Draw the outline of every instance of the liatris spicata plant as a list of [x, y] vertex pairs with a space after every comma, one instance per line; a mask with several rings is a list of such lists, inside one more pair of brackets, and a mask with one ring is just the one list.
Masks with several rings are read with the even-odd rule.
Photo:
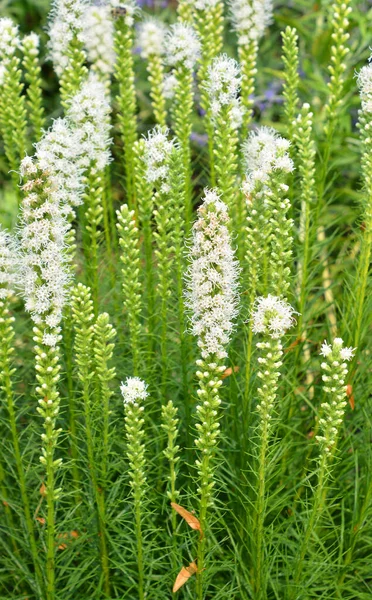
[[41, 78], [41, 69], [39, 55], [39, 49], [40, 39], [35, 33], [31, 33], [23, 38], [22, 42], [23, 58], [23, 64], [25, 71], [25, 77], [28, 84], [27, 94], [29, 118], [33, 128], [34, 139], [36, 142], [41, 139], [45, 123], [45, 116], [42, 97]]
[[111, 10], [109, 5], [87, 5], [83, 19], [83, 39], [88, 61], [91, 65], [91, 69], [104, 84], [109, 87], [111, 74], [113, 74], [116, 57], [114, 50], [114, 23], [111, 14]]
[[12, 20], [7, 18], [1, 18], [0, 23], [0, 128], [4, 142], [5, 153], [11, 169], [16, 189], [18, 184], [17, 172], [26, 151], [26, 113], [25, 98], [23, 92], [22, 74], [20, 68], [22, 63], [16, 52], [21, 45], [18, 27]]
[[272, 18], [273, 6], [272, 0], [230, 0], [230, 14], [233, 27], [237, 33], [238, 39], [238, 50], [242, 76], [241, 85], [241, 93], [242, 103], [245, 110], [243, 117], [243, 129], [245, 134], [252, 118], [252, 110], [253, 102], [252, 98], [255, 88], [255, 78], [257, 71], [256, 67], [258, 50], [258, 44], [266, 28], [270, 23]]
[[220, 377], [226, 368], [222, 363], [227, 356], [227, 350], [237, 313], [237, 290], [239, 269], [235, 259], [229, 232], [229, 220], [227, 206], [223, 203], [215, 190], [206, 190], [204, 200], [198, 211], [198, 218], [193, 227], [193, 239], [190, 251], [190, 265], [187, 278], [187, 305], [190, 310], [191, 331], [197, 338], [197, 343], [201, 358], [197, 360], [197, 376], [199, 381], [197, 415], [198, 421], [196, 425], [198, 436], [195, 441], [198, 452], [196, 463], [198, 478], [199, 509], [198, 513], [202, 534], [199, 540], [197, 552], [197, 598], [201, 600], [204, 596], [203, 573], [205, 566], [206, 543], [209, 538], [209, 526], [208, 513], [213, 502], [214, 474], [214, 457], [216, 452], [220, 427], [219, 412], [221, 402], [219, 389], [222, 384]]
[[130, 470], [129, 474], [133, 504], [137, 556], [138, 578], [138, 594], [139, 600], [145, 599], [145, 567], [143, 553], [144, 536], [143, 533], [143, 519], [142, 508], [147, 487], [145, 469], [146, 462], [144, 436], [145, 436], [143, 415], [144, 407], [141, 403], [146, 400], [148, 394], [146, 385], [141, 379], [134, 377], [129, 377], [121, 386], [121, 392], [123, 397], [125, 418], [125, 425], [127, 445], [126, 453], [128, 458]]
[[185, 229], [188, 234], [190, 228], [192, 211], [192, 196], [190, 136], [192, 129], [191, 116], [193, 105], [193, 70], [200, 55], [200, 42], [193, 28], [182, 23], [173, 24], [165, 37], [166, 61], [173, 68], [176, 84], [171, 112], [172, 126], [181, 149], [183, 160], [183, 167], [185, 175]]
[[138, 43], [142, 57], [147, 61], [147, 71], [149, 76], [150, 90], [150, 96], [156, 122], [161, 126], [165, 126], [167, 117], [165, 104], [166, 100], [164, 94], [164, 69], [162, 59], [165, 51], [164, 44], [166, 28], [162, 21], [154, 19], [147, 19], [140, 24], [138, 36]]
[[265, 506], [265, 498], [268, 473], [270, 432], [272, 428], [272, 421], [275, 414], [275, 406], [278, 394], [278, 385], [283, 352], [282, 339], [287, 330], [291, 328], [294, 323], [294, 310], [288, 303], [277, 297], [269, 295], [256, 300], [252, 317], [252, 329], [254, 333], [262, 334], [262, 341], [257, 343], [259, 370], [257, 374], [260, 380], [257, 392], [260, 400], [256, 408], [259, 412], [258, 441], [258, 465], [253, 522], [254, 526], [254, 558], [253, 589], [257, 598], [265, 598], [267, 582], [264, 577], [265, 541], [264, 528], [266, 511]]
[[297, 586], [301, 585], [301, 579], [304, 566], [304, 561], [313, 537], [316, 541], [316, 530], [326, 509], [327, 486], [331, 475], [333, 459], [336, 451], [337, 442], [344, 416], [347, 403], [346, 396], [346, 379], [348, 371], [347, 362], [352, 359], [355, 349], [349, 347], [345, 347], [342, 338], [335, 338], [331, 346], [325, 341], [322, 345], [320, 353], [325, 359], [321, 366], [324, 372], [322, 377], [323, 383], [323, 390], [327, 398], [321, 405], [319, 424], [320, 431], [316, 437], [320, 450], [318, 459], [317, 476], [317, 483], [314, 492], [313, 501], [309, 516], [301, 542], [300, 548], [295, 560], [294, 577], [294, 585], [292, 597], [297, 593]]

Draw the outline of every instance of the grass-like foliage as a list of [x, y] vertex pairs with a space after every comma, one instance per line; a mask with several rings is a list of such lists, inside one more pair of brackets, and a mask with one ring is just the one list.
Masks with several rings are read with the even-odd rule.
[[52, 3], [18, 0], [2, 3], [5, 12], [0, 21], [0, 422], [0, 600], [79, 600], [98, 599], [163, 600], [175, 597], [199, 600], [366, 600], [372, 598], [371, 348], [372, 152], [372, 65], [368, 62], [372, 17], [367, 3], [348, 0], [274, 2], [270, 0], [179, 0], [179, 4], [126, 1], [56, 0]]

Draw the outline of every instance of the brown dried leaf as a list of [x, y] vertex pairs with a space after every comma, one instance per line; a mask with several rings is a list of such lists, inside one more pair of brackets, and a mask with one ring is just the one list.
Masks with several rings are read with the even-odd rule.
[[228, 368], [222, 373], [221, 378], [222, 379], [224, 379], [235, 373], [239, 372], [240, 368], [239, 366], [234, 366], [234, 368], [230, 367]]
[[196, 574], [198, 570], [195, 562], [193, 562], [187, 567], [183, 567], [177, 576], [174, 584], [172, 589], [173, 593], [177, 592], [188, 580], [192, 575]]
[[190, 512], [184, 508], [177, 504], [171, 501], [171, 505], [174, 510], [183, 518], [184, 518], [187, 523], [191, 528], [200, 531], [202, 535], [202, 533], [200, 521]]

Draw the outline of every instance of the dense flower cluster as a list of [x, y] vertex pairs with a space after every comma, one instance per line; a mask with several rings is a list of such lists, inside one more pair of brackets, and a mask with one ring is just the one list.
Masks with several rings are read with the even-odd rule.
[[126, 382], [121, 384], [120, 388], [123, 398], [124, 404], [129, 404], [136, 403], [140, 400], [145, 400], [148, 395], [147, 386], [144, 381], [137, 377], [127, 377]]
[[360, 94], [363, 112], [372, 112], [372, 62], [362, 68], [358, 74], [357, 78], [357, 82], [360, 90]]
[[110, 7], [106, 5], [100, 6], [91, 6], [87, 7], [84, 17], [84, 23], [83, 38], [88, 60], [92, 65], [94, 71], [103, 75], [109, 75], [113, 72], [115, 63], [114, 40], [114, 24], [111, 15], [111, 11]]
[[17, 261], [17, 256], [14, 243], [10, 234], [3, 230], [0, 225], [0, 301], [12, 293], [17, 285], [17, 277], [16, 273]]
[[166, 60], [168, 65], [173, 66], [182, 65], [191, 70], [193, 69], [201, 53], [201, 45], [198, 36], [192, 27], [183, 23], [177, 23], [172, 25], [165, 38], [165, 44]]
[[269, 295], [266, 297], [260, 297], [255, 302], [252, 318], [252, 329], [254, 333], [265, 333], [274, 339], [278, 339], [283, 336], [288, 329], [294, 324], [295, 320], [293, 316], [295, 312], [292, 306], [278, 297]]
[[22, 43], [22, 47], [27, 51], [29, 55], [36, 56], [38, 55], [38, 51], [40, 43], [40, 39], [38, 35], [33, 32], [23, 38]]
[[174, 73], [169, 73], [164, 76], [163, 87], [163, 94], [166, 99], [170, 100], [174, 97], [176, 88], [177, 86], [177, 79]]
[[325, 340], [322, 345], [320, 354], [326, 358], [335, 360], [339, 358], [343, 361], [350, 361], [352, 358], [355, 351], [352, 347], [343, 347], [343, 340], [340, 338], [335, 338], [332, 347]]
[[152, 55], [161, 56], [163, 55], [165, 51], [164, 42], [167, 29], [163, 22], [154, 18], [149, 18], [140, 24], [138, 35], [138, 44], [140, 51], [141, 57], [147, 59]]
[[229, 342], [233, 326], [233, 321], [237, 314], [238, 263], [235, 259], [228, 227], [229, 220], [227, 207], [214, 190], [206, 190], [204, 200], [198, 211], [198, 218], [193, 228], [193, 241], [190, 253], [190, 265], [187, 275], [188, 290], [186, 294], [187, 304], [191, 314], [192, 333], [198, 337], [198, 343], [203, 359], [215, 357], [221, 359], [227, 356], [226, 346]]
[[149, 183], [160, 186], [160, 190], [164, 192], [168, 191], [168, 183], [167, 183], [169, 168], [169, 160], [174, 147], [174, 142], [168, 139], [169, 130], [165, 127], [157, 126], [151, 130], [145, 140], [143, 159], [146, 166], [146, 178]]
[[69, 46], [75, 39], [82, 43], [84, 42], [84, 25], [86, 10], [89, 5], [87, 0], [56, 0], [51, 13], [52, 17], [49, 30], [49, 39], [48, 46], [50, 54], [50, 58], [53, 62], [54, 68], [58, 76], [61, 76], [70, 63], [70, 59], [68, 51]]
[[238, 33], [238, 43], [243, 46], [251, 41], [258, 41], [262, 36], [266, 28], [272, 20], [273, 4], [273, 0], [230, 0], [230, 10], [231, 20], [234, 28]]
[[110, 123], [109, 119], [110, 109], [110, 100], [106, 92], [105, 86], [97, 77], [94, 73], [92, 72], [86, 82], [82, 85], [81, 89], [73, 98], [68, 112], [68, 116], [74, 127], [74, 133], [77, 145], [80, 149], [79, 167], [84, 169], [93, 164], [98, 171], [103, 170], [109, 162], [111, 157], [109, 147], [111, 141], [109, 136], [110, 130]]
[[230, 58], [226, 55], [221, 55], [214, 59], [208, 69], [207, 79], [205, 86], [209, 96], [211, 109], [213, 117], [217, 117], [220, 114], [223, 107], [229, 107], [231, 112], [231, 117], [236, 121], [236, 113], [242, 112], [238, 97], [241, 79], [239, 65], [234, 59]]
[[20, 45], [19, 30], [18, 26], [14, 24], [12, 20], [8, 18], [0, 18], [0, 61], [5, 65], [9, 60], [15, 53], [17, 49]]
[[267, 181], [270, 173], [274, 171], [281, 171], [287, 173], [292, 172], [294, 168], [293, 162], [288, 153], [290, 142], [280, 136], [273, 128], [261, 127], [256, 131], [252, 131], [249, 136], [243, 147], [244, 157], [247, 169], [247, 180], [246, 184], [248, 191], [254, 186], [257, 181], [263, 182]]

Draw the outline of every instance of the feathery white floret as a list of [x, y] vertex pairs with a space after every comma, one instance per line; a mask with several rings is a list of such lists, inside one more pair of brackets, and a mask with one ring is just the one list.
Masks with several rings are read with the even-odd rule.
[[221, 200], [215, 190], [206, 190], [204, 200], [198, 211], [198, 218], [193, 227], [192, 245], [190, 249], [190, 265], [186, 276], [187, 284], [186, 301], [190, 311], [191, 331], [198, 339], [198, 343], [203, 359], [212, 358], [221, 359], [227, 356], [226, 347], [230, 340], [238, 305], [238, 296], [237, 292], [239, 268], [234, 256], [228, 225], [229, 220], [227, 206]]
[[249, 192], [252, 189], [257, 181], [266, 182], [270, 173], [274, 171], [292, 172], [294, 168], [293, 162], [288, 153], [290, 142], [280, 136], [273, 128], [262, 127], [255, 131], [251, 132], [247, 140], [243, 146], [243, 152], [247, 170], [247, 180], [245, 186]]
[[344, 343], [342, 338], [335, 338], [332, 345], [329, 345], [325, 340], [322, 344], [320, 354], [326, 358], [330, 357], [335, 360], [339, 358], [344, 361], [350, 361], [353, 357], [355, 349], [351, 347], [343, 347]]
[[17, 25], [9, 18], [0, 18], [0, 60], [5, 66], [15, 53], [17, 49], [20, 45], [19, 30]]
[[139, 27], [138, 38], [137, 42], [140, 49], [141, 58], [148, 59], [151, 55], [162, 56], [165, 51], [165, 37], [167, 29], [163, 22], [154, 18], [149, 18], [141, 23]]
[[100, 6], [87, 6], [84, 19], [83, 39], [87, 54], [88, 61], [92, 64], [92, 70], [103, 75], [110, 75], [113, 71], [116, 57], [114, 49], [114, 24], [112, 19], [110, 6], [104, 5]]
[[171, 154], [174, 149], [174, 141], [168, 139], [169, 131], [167, 127], [156, 126], [150, 131], [145, 139], [144, 152], [143, 159], [146, 166], [146, 178], [149, 183], [160, 185], [160, 190], [164, 192], [168, 192], [169, 188], [167, 181], [169, 170], [169, 161]]
[[238, 126], [241, 119], [242, 108], [239, 102], [238, 95], [240, 87], [241, 79], [239, 64], [234, 59], [230, 58], [226, 55], [220, 55], [214, 59], [208, 69], [207, 78], [205, 87], [209, 96], [212, 114], [215, 119], [220, 114], [223, 107], [229, 107], [232, 121]]
[[265, 29], [272, 21], [273, 5], [273, 0], [230, 0], [230, 14], [233, 27], [238, 34], [238, 44], [245, 45], [252, 41], [257, 41], [263, 36]]
[[9, 233], [3, 230], [0, 225], [0, 300], [4, 299], [14, 292], [14, 289], [17, 285], [17, 267], [18, 259], [14, 241]]
[[256, 300], [252, 314], [252, 329], [254, 333], [264, 333], [270, 335], [273, 339], [277, 339], [283, 336], [288, 329], [296, 322], [293, 316], [295, 312], [292, 306], [284, 300], [269, 294], [267, 297], [261, 297]]
[[122, 382], [120, 388], [123, 398], [124, 404], [137, 403], [141, 400], [145, 400], [148, 395], [147, 386], [144, 381], [137, 377], [128, 377], [125, 383]]
[[188, 69], [192, 70], [200, 56], [201, 50], [201, 45], [198, 37], [194, 29], [190, 26], [183, 23], [175, 23], [170, 28], [165, 37], [165, 43], [166, 61], [168, 65], [173, 66], [183, 65]]
[[35, 56], [39, 55], [38, 54], [40, 43], [40, 39], [39, 37], [36, 33], [32, 32], [31, 33], [24, 37], [22, 41], [22, 48], [26, 51], [27, 51], [29, 55]]
[[68, 52], [69, 46], [74, 39], [81, 43], [84, 43], [84, 21], [87, 8], [89, 4], [88, 0], [55, 0], [51, 13], [51, 21], [49, 29], [49, 38], [48, 46], [50, 59], [52, 60], [54, 68], [58, 76], [61, 76], [70, 63], [69, 53]]
[[176, 76], [172, 73], [167, 73], [169, 74], [165, 74], [163, 84], [163, 94], [166, 99], [173, 99], [176, 89], [178, 83], [177, 80]]
[[89, 77], [82, 86], [80, 90], [72, 99], [67, 115], [75, 129], [74, 134], [80, 150], [79, 166], [84, 169], [91, 165], [99, 171], [103, 170], [110, 162], [111, 156], [109, 149], [111, 141], [109, 136], [110, 130], [110, 122], [109, 118], [110, 110], [110, 100], [108, 97], [104, 83], [99, 80], [96, 74], [90, 73]]
[[360, 93], [362, 108], [363, 112], [372, 112], [372, 62], [361, 69], [357, 76], [357, 81]]

